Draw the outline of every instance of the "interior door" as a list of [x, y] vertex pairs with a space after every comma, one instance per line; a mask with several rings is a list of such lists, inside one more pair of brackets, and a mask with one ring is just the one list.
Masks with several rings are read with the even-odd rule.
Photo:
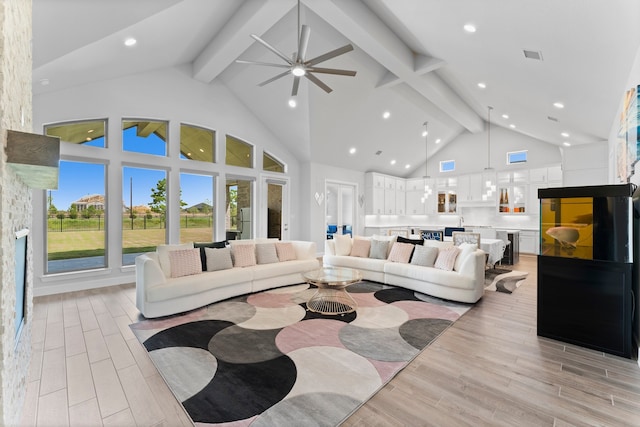
[[260, 235], [270, 238], [277, 238], [281, 240], [288, 240], [290, 237], [288, 221], [289, 216], [288, 191], [288, 179], [279, 177], [263, 176], [263, 189], [262, 193], [263, 197], [262, 205], [262, 209], [264, 221], [260, 221], [263, 225]]
[[326, 215], [326, 221], [327, 239], [332, 238], [334, 234], [348, 234], [353, 235], [353, 231], [355, 224], [356, 201], [357, 187], [355, 184], [327, 181], [325, 185]]

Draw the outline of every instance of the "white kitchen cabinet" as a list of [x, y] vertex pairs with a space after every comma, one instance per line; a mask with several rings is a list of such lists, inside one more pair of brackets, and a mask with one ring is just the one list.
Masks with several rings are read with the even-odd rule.
[[397, 179], [393, 177], [389, 176], [385, 176], [384, 179], [384, 186], [385, 190], [390, 190], [395, 191], [396, 189], [396, 183]]
[[410, 179], [406, 179], [406, 186], [405, 188], [407, 192], [414, 191], [419, 191], [423, 192], [424, 190], [424, 179], [422, 178], [414, 178]]
[[406, 210], [406, 192], [404, 191], [398, 191], [398, 189], [395, 193], [395, 214], [398, 215], [404, 215], [407, 213]]
[[385, 205], [384, 201], [385, 197], [385, 192], [384, 188], [366, 188], [366, 214], [372, 214], [381, 215], [385, 213]]
[[[496, 188], [495, 190], [496, 178], [495, 173], [486, 172], [482, 173], [472, 174], [459, 176], [457, 182], [457, 202], [460, 207], [471, 206], [494, 206], [496, 198]], [[492, 193], [488, 194], [487, 182], [490, 182], [494, 189]]]
[[535, 254], [539, 254], [539, 232], [530, 230], [522, 230], [519, 234], [519, 246], [520, 253]]
[[389, 215], [396, 215], [396, 190], [386, 189], [385, 187], [384, 194], [384, 214]]
[[406, 191], [406, 180], [401, 178], [396, 178], [395, 181], [395, 187], [396, 191]]

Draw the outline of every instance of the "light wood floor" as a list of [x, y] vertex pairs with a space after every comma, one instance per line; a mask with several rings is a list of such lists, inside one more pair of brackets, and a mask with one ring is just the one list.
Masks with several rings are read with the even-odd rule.
[[[536, 257], [521, 256], [516, 269], [529, 271], [529, 276], [523, 285], [511, 295], [486, 291], [484, 298], [415, 359], [412, 363], [345, 422], [343, 426], [416, 426], [421, 425], [448, 426], [568, 426], [572, 425], [640, 426], [640, 369], [635, 360], [629, 360], [543, 338], [536, 336]], [[37, 298], [34, 302], [33, 353], [26, 401], [21, 420], [23, 426], [189, 426], [191, 422], [164, 383], [143, 348], [127, 326], [140, 318], [134, 304], [135, 292], [132, 284], [116, 287]]]

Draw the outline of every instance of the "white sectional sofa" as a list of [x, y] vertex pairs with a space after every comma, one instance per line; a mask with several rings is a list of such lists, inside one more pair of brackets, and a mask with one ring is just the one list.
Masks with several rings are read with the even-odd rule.
[[[468, 303], [476, 303], [484, 294], [484, 272], [486, 260], [485, 252], [475, 247], [471, 250], [460, 252], [460, 259], [456, 259], [455, 268], [449, 272], [438, 268], [401, 262], [394, 262], [387, 259], [376, 259], [367, 257], [347, 255], [345, 250], [336, 251], [336, 240], [326, 240], [323, 261], [325, 266], [354, 268], [361, 271], [364, 279], [406, 288], [439, 298]], [[442, 250], [453, 245], [453, 243], [424, 240], [424, 246], [434, 247]]]
[[[156, 252], [143, 254], [136, 258], [136, 306], [145, 317], [152, 318], [184, 312], [232, 297], [277, 287], [305, 282], [302, 274], [320, 267], [317, 257], [315, 242], [291, 241], [295, 254], [295, 259], [240, 267], [235, 267], [214, 271], [201, 271], [197, 274], [191, 274], [175, 278], [167, 271], [166, 264], [167, 260], [166, 253], [172, 250], [184, 250], [190, 245], [162, 245]], [[256, 245], [268, 243], [267, 239], [261, 240], [243, 240], [233, 244]], [[193, 249], [193, 243], [189, 246]]]

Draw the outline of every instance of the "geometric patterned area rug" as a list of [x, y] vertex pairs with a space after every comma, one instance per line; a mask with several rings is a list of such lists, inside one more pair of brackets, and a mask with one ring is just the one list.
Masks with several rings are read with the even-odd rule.
[[485, 290], [501, 292], [510, 294], [518, 288], [526, 278], [529, 272], [527, 272], [497, 268], [493, 268], [485, 270]]
[[317, 290], [306, 283], [233, 298], [180, 315], [165, 318], [145, 320], [131, 325], [131, 329], [143, 345], [170, 389], [196, 425], [251, 426], [335, 426], [342, 422], [387, 383], [445, 330], [464, 314], [472, 305], [441, 300], [408, 290], [363, 280], [347, 289], [359, 306], [356, 312], [343, 315], [322, 315], [306, 310], [306, 302]]

